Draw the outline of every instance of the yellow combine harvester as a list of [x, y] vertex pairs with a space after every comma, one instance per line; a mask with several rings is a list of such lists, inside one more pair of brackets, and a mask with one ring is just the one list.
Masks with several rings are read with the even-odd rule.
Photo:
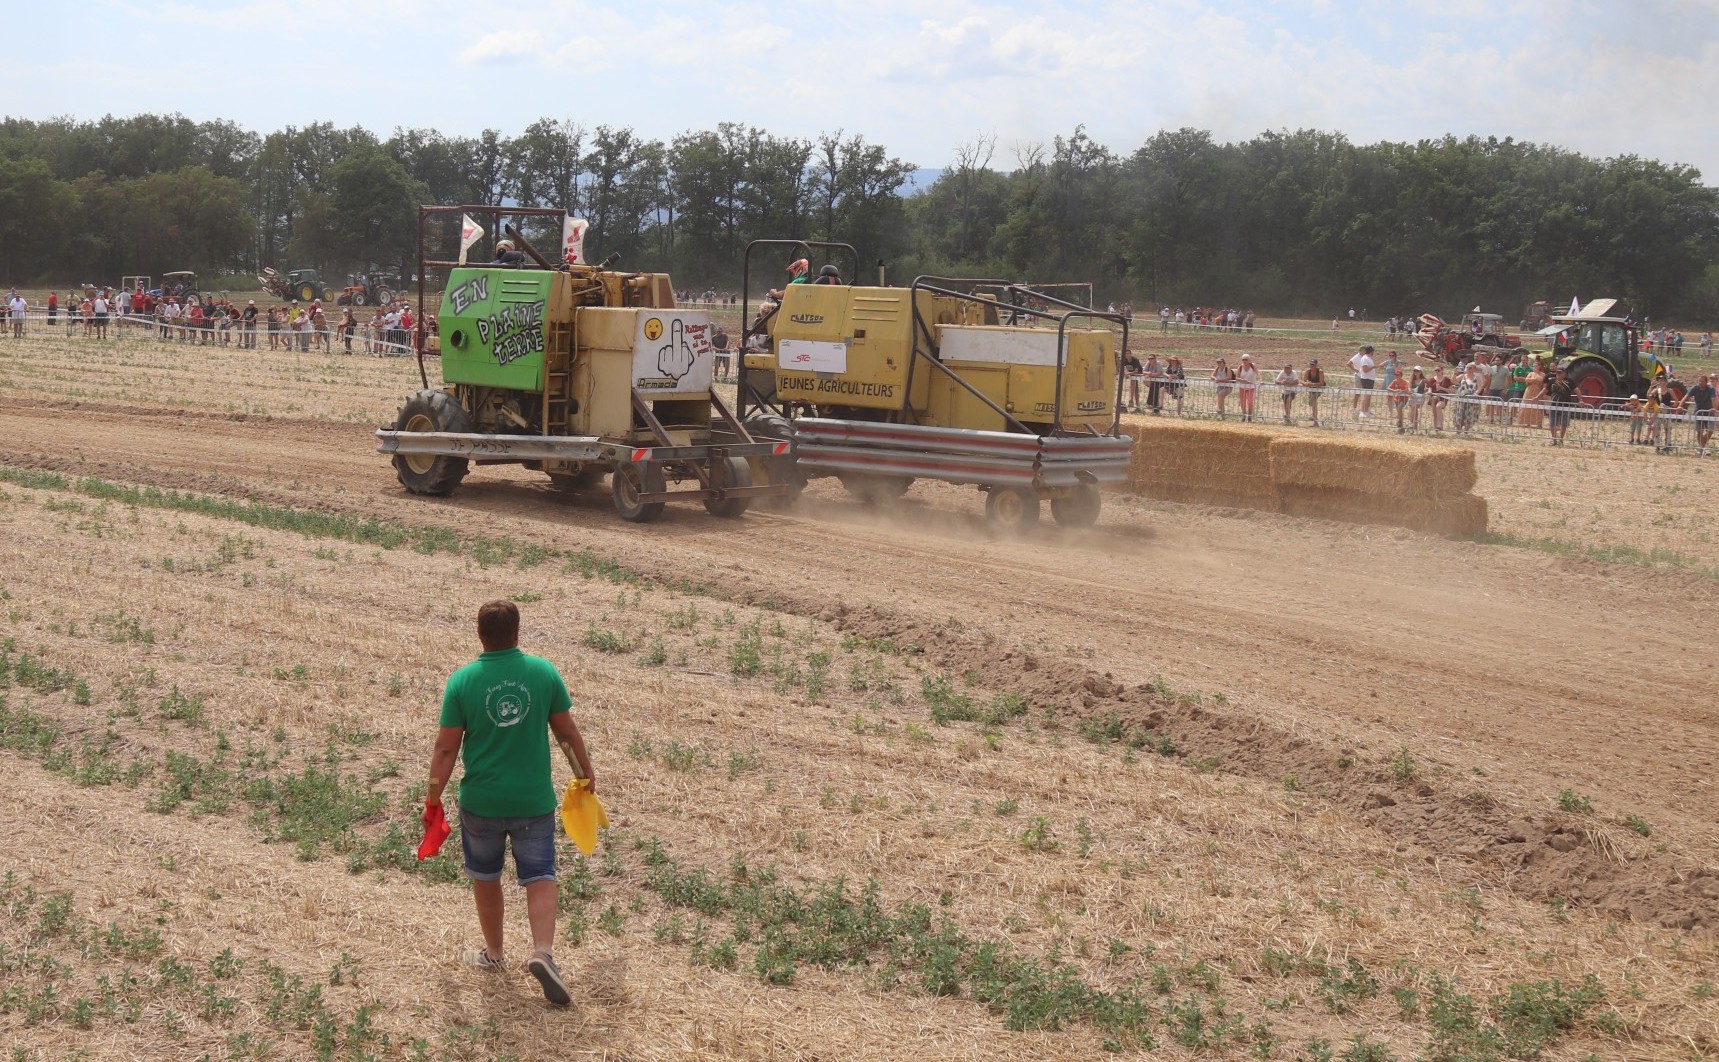
[[[1056, 522], [1068, 527], [1094, 524], [1100, 512], [1099, 484], [1127, 479], [1131, 441], [1119, 431], [1122, 373], [1115, 332], [1092, 323], [1116, 323], [1126, 347], [1128, 323], [1122, 316], [1084, 307], [1005, 280], [920, 277], [908, 287], [843, 285], [835, 276], [789, 285], [766, 300], [743, 340], [736, 412], [753, 435], [792, 440], [792, 456], [758, 460], [763, 475], [798, 491], [808, 477], [837, 475], [851, 492], [868, 499], [896, 498], [919, 478], [976, 485], [987, 493], [986, 515], [998, 525], [1020, 527], [1037, 521], [1042, 499], [1048, 499]], [[748, 281], [754, 252], [774, 248], [809, 256], [813, 250], [843, 252], [857, 270], [857, 253], [846, 244], [774, 240], [753, 242], [746, 253]], [[743, 289], [743, 314], [750, 316], [750, 288]]]

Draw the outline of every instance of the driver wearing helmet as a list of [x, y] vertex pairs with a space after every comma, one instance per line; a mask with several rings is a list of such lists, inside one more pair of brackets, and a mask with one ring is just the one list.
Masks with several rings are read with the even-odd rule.
[[493, 267], [512, 268], [522, 268], [525, 261], [524, 253], [516, 249], [512, 240], [504, 239], [496, 242], [495, 259], [489, 264]]
[[[800, 258], [791, 262], [784, 270], [791, 275], [787, 285], [812, 283], [813, 279], [810, 274], [810, 265], [808, 259]], [[766, 293], [766, 298], [778, 303], [783, 299], [783, 289], [772, 289]]]

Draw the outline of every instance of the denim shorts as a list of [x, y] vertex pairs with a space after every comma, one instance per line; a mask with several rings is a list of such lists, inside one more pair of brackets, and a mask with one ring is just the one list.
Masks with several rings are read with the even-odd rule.
[[461, 809], [460, 820], [465, 868], [468, 877], [475, 881], [495, 881], [500, 879], [504, 870], [506, 844], [511, 839], [517, 875], [521, 886], [556, 879], [554, 814], [517, 818], [493, 818], [474, 815]]

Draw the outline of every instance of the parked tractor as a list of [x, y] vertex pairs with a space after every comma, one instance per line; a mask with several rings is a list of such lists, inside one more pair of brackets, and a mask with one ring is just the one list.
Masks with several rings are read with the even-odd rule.
[[271, 267], [265, 267], [257, 279], [263, 290], [284, 301], [294, 299], [305, 303], [329, 299], [329, 289], [317, 270], [308, 268], [291, 270], [283, 276]]
[[[1652, 355], [1640, 351], [1639, 330], [1630, 318], [1615, 316], [1616, 299], [1595, 299], [1573, 315], [1553, 315], [1552, 323], [1538, 333], [1549, 341], [1557, 366], [1568, 370], [1570, 381], [1584, 405], [1598, 409], [1628, 395], [1645, 395], [1652, 381], [1660, 375], [1669, 376], [1669, 368]], [[1672, 378], [1669, 386], [1680, 401], [1685, 390], [1685, 384]]]
[[200, 295], [197, 274], [193, 271], [171, 271], [162, 276], [160, 287], [147, 292], [158, 298], [190, 299]]
[[[1036, 522], [1047, 498], [1055, 521], [1066, 526], [1089, 526], [1100, 516], [1100, 484], [1125, 480], [1132, 441], [1120, 432], [1121, 365], [1114, 331], [1092, 324], [1116, 325], [1126, 345], [1128, 322], [1121, 316], [1067, 302], [1037, 289], [993, 279], [955, 279], [921, 276], [906, 288], [822, 282], [790, 284], [767, 300], [743, 341], [736, 407], [752, 434], [793, 441], [791, 457], [761, 460], [762, 477], [797, 491], [812, 477], [835, 476], [854, 495], [873, 502], [897, 498], [918, 478], [975, 485], [986, 494], [986, 516], [996, 525], [1018, 529]], [[771, 239], [748, 246], [742, 308], [749, 317], [751, 260], [761, 250], [807, 259], [814, 251], [844, 258], [857, 270], [857, 255], [850, 245]]]
[[468, 206], [419, 208], [419, 303], [430, 270], [448, 272], [437, 316], [442, 386], [431, 387], [426, 366], [427, 336], [415, 332], [422, 389], [405, 400], [391, 429], [378, 430], [379, 452], [391, 455], [399, 480], [412, 494], [445, 495], [457, 488], [473, 464], [517, 464], [544, 472], [558, 489], [595, 490], [608, 475], [612, 502], [623, 520], [654, 521], [669, 500], [700, 500], [716, 517], [739, 518], [756, 498], [785, 492], [782, 485], [754, 484], [751, 460], [788, 454], [787, 442], [755, 439], [712, 390], [712, 328], [706, 312], [677, 309], [669, 276], [613, 270], [613, 258], [599, 266], [552, 263], [510, 225], [506, 234], [529, 258], [524, 268], [472, 266], [426, 254], [432, 222], [458, 223], [462, 214], [487, 219], [498, 236], [505, 218], [564, 218], [561, 210]]
[[1519, 326], [1521, 331], [1530, 333], [1536, 332], [1552, 323], [1552, 306], [1548, 300], [1540, 300], [1529, 304], [1526, 308]]
[[1514, 350], [1521, 347], [1521, 337], [1504, 331], [1501, 315], [1481, 312], [1477, 309], [1465, 315], [1460, 327], [1452, 327], [1434, 314], [1423, 314], [1419, 319], [1420, 327], [1414, 336], [1426, 352], [1434, 358], [1454, 365], [1470, 359], [1477, 348], [1494, 348]]
[[359, 273], [348, 275], [346, 286], [336, 300], [339, 305], [366, 306], [390, 306], [400, 283], [400, 276], [390, 273]]

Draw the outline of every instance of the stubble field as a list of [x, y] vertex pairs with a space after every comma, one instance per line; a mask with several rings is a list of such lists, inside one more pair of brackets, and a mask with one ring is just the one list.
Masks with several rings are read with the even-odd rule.
[[[567, 497], [517, 469], [479, 469], [445, 501], [405, 496], [368, 435], [418, 383], [412, 362], [41, 338], [0, 346], [0, 751], [10, 783], [0, 902], [0, 1039], [26, 1057], [397, 1058], [1088, 1058], [1107, 1048], [1177, 1058], [1706, 1058], [1719, 1049], [1715, 673], [1715, 463], [1644, 455], [1482, 448], [1479, 465], [1497, 539], [1479, 544], [1238, 511], [1114, 499], [1092, 532], [991, 536], [974, 492], [918, 485], [895, 512], [868, 510], [820, 483], [796, 510], [721, 522], [683, 505], [649, 528], [621, 524], [603, 497]], [[576, 1003], [550, 1010], [523, 971], [523, 910], [510, 894], [509, 972], [498, 977], [458, 965], [477, 930], [453, 860], [410, 857], [441, 680], [472, 655], [476, 605], [498, 595], [521, 601], [526, 644], [566, 673], [615, 826], [595, 858], [563, 862], [561, 957]]]

